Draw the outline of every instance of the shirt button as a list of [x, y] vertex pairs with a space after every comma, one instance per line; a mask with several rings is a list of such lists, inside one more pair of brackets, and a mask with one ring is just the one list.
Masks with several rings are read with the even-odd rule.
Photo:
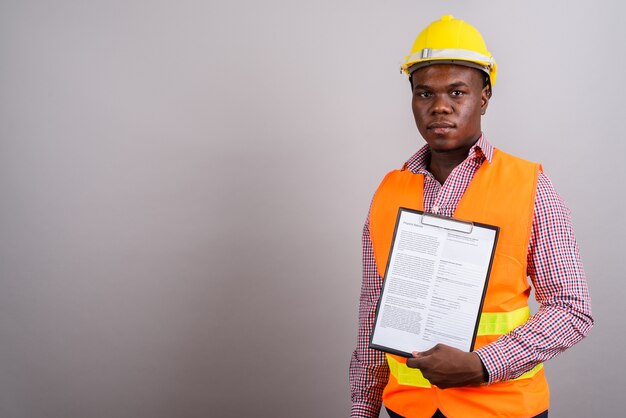
[[439, 206], [438, 205], [434, 205], [432, 208], [432, 212], [436, 214], [437, 214], [439, 210]]

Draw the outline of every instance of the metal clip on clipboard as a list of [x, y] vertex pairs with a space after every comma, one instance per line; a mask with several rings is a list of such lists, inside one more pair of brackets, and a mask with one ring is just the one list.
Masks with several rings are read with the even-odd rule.
[[472, 221], [464, 221], [458, 220], [444, 216], [431, 213], [424, 212], [421, 221], [423, 224], [469, 234], [472, 232], [474, 226]]

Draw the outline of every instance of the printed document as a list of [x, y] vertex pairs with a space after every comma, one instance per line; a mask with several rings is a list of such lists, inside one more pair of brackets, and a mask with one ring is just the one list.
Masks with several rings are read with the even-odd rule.
[[370, 347], [409, 357], [412, 351], [427, 351], [439, 342], [468, 352], [472, 350], [498, 234], [498, 227], [442, 217], [400, 207], [381, 294], [378, 304], [375, 326], [371, 338]]

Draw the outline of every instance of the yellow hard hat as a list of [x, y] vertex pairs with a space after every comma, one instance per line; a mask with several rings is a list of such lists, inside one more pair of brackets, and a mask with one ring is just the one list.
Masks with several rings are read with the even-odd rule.
[[444, 15], [441, 19], [433, 22], [420, 33], [414, 43], [410, 52], [401, 68], [409, 76], [415, 70], [424, 66], [439, 63], [452, 63], [477, 68], [488, 74], [491, 85], [495, 84], [497, 69], [496, 63], [492, 55], [487, 49], [485, 42], [477, 29], [460, 19], [456, 19], [451, 15]]

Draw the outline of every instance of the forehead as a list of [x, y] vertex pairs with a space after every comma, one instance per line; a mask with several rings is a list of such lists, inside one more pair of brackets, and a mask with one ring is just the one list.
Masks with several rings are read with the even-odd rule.
[[434, 64], [417, 69], [411, 74], [412, 85], [426, 85], [430, 86], [441, 85], [446, 85], [462, 83], [472, 86], [476, 85], [482, 90], [482, 80], [484, 76], [480, 70], [466, 66], [451, 64]]

